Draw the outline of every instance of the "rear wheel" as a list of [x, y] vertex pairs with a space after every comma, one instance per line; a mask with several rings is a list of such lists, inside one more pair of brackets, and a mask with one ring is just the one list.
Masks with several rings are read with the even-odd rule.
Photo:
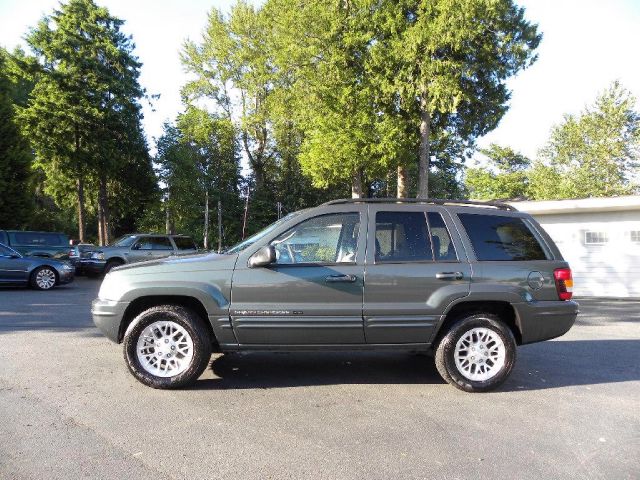
[[137, 380], [151, 387], [165, 389], [182, 387], [195, 381], [207, 367], [212, 351], [210, 336], [200, 317], [190, 310], [180, 306], [165, 305], [151, 308], [137, 316], [127, 330], [124, 341], [124, 356], [130, 371]]
[[57, 275], [54, 269], [50, 267], [46, 266], [42, 266], [33, 271], [32, 275], [31, 273], [30, 283], [33, 288], [40, 290], [47, 290], [51, 289], [56, 285], [57, 281]]
[[496, 315], [488, 314], [475, 314], [462, 319], [453, 325], [440, 342], [436, 350], [435, 361], [437, 369], [445, 381], [462, 390], [469, 392], [484, 392], [492, 390], [501, 385], [508, 377], [515, 363], [516, 357], [516, 341], [510, 329]]

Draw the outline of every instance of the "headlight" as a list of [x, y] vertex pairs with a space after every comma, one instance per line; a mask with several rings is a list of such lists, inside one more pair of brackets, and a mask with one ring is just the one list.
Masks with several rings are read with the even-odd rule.
[[100, 252], [95, 252], [91, 254], [91, 258], [93, 259], [100, 260], [104, 260], [104, 253]]
[[65, 270], [72, 270], [75, 268], [72, 266], [67, 264], [63, 264], [62, 269]]

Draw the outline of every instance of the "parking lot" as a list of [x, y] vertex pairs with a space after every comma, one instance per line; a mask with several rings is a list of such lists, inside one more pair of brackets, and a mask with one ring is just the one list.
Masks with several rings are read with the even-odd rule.
[[107, 341], [92, 325], [89, 309], [100, 282], [80, 277], [74, 284], [47, 292], [19, 289], [0, 289], [0, 479], [91, 478], [360, 479], [553, 478], [636, 479], [640, 473], [640, 302], [584, 300], [578, 324], [565, 336], [553, 341], [521, 347], [514, 373], [498, 392], [486, 394], [464, 394], [441, 381], [430, 358], [402, 353], [324, 353], [215, 355], [209, 368], [193, 388], [180, 391], [157, 391], [138, 384], [125, 368], [121, 347]]

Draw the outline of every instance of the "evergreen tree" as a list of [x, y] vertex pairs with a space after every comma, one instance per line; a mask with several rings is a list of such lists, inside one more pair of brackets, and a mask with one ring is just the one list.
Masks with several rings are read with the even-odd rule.
[[111, 233], [111, 204], [109, 190], [112, 180], [121, 176], [121, 172], [143, 156], [148, 168], [144, 174], [149, 176], [151, 168], [140, 125], [141, 115], [139, 101], [144, 94], [138, 82], [140, 64], [133, 55], [133, 42], [121, 32], [122, 21], [110, 15], [107, 9], [98, 6], [91, 0], [70, 0], [49, 16], [44, 18], [27, 36], [27, 41], [39, 61], [39, 68], [35, 77], [36, 83], [28, 106], [24, 111], [24, 117], [36, 154], [37, 164], [46, 174], [46, 189], [60, 205], [77, 204], [79, 238], [84, 241], [87, 206], [87, 188], [93, 197], [97, 208], [99, 240], [101, 244], [108, 243]]
[[30, 188], [31, 184], [31, 163], [33, 158], [28, 143], [22, 135], [18, 126], [16, 119], [12, 86], [6, 74], [7, 62], [5, 52], [0, 52], [0, 228], [21, 228], [28, 224], [34, 207], [33, 200], [33, 192]]

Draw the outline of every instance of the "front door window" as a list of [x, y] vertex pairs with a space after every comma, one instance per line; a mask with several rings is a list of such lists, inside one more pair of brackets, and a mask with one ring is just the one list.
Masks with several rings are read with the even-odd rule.
[[342, 213], [318, 216], [302, 222], [284, 233], [275, 239], [271, 243], [276, 249], [277, 264], [281, 265], [290, 264], [322, 264], [355, 263], [356, 259], [359, 225], [359, 213]]

